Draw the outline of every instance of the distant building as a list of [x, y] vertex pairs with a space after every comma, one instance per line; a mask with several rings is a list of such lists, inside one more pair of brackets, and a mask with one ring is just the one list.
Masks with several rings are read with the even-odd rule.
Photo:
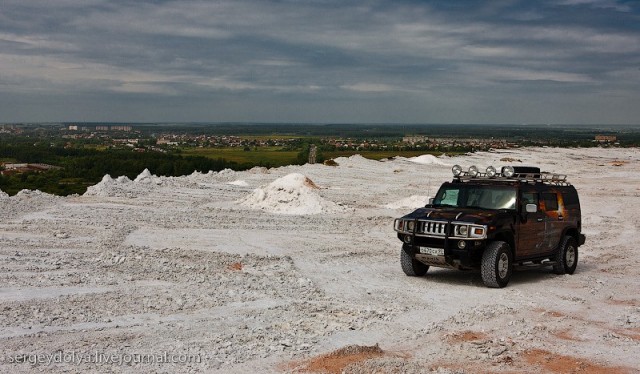
[[610, 143], [618, 141], [616, 136], [606, 135], [596, 135], [595, 137], [595, 141], [602, 143]]
[[316, 145], [311, 145], [309, 151], [309, 158], [308, 163], [310, 164], [314, 164], [316, 163], [317, 153], [317, 149]]
[[414, 144], [419, 143], [423, 143], [427, 141], [428, 139], [428, 137], [424, 136], [406, 136], [402, 138], [403, 143]]
[[5, 168], [0, 173], [3, 175], [7, 175], [28, 172], [41, 172], [54, 169], [61, 169], [61, 167], [46, 164], [38, 163], [5, 163], [1, 165]]
[[132, 126], [129, 126], [118, 125], [114, 126], [111, 126], [111, 131], [132, 131]]
[[157, 145], [178, 145], [178, 142], [169, 140], [169, 139], [164, 138], [161, 138], [157, 139]]
[[96, 131], [109, 131], [109, 126], [96, 126]]
[[68, 130], [72, 131], [76, 131], [78, 130], [78, 126], [76, 125], [69, 125], [68, 128]]

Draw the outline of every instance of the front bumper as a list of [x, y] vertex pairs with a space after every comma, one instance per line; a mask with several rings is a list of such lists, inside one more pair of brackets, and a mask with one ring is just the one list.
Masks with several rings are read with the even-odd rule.
[[[472, 245], [464, 249], [460, 249], [456, 247], [445, 246], [444, 251], [444, 256], [435, 256], [433, 255], [420, 253], [420, 245], [418, 245], [403, 243], [403, 250], [408, 253], [414, 258], [423, 263], [430, 266], [463, 269], [468, 269], [477, 268], [480, 262], [484, 245], [484, 243], [477, 243], [481, 245]], [[451, 240], [451, 243], [458, 243], [456, 241]]]

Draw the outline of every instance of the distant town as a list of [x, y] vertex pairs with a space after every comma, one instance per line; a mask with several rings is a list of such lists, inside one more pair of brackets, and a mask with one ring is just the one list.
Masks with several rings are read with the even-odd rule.
[[[150, 151], [165, 152], [172, 147], [250, 148], [257, 147], [296, 147], [302, 138], [308, 138], [302, 130], [292, 134], [249, 135], [223, 134], [205, 132], [199, 133], [193, 129], [183, 127], [168, 129], [164, 126], [156, 130], [148, 125], [137, 126], [133, 124], [102, 125], [64, 124], [35, 125], [31, 124], [0, 124], [0, 134], [23, 136], [39, 139], [66, 140], [65, 146], [74, 146], [80, 144], [92, 144], [107, 147], [127, 147], [137, 151]], [[617, 134], [599, 134], [592, 130], [592, 135], [585, 136], [585, 130], [575, 133], [582, 136], [567, 136], [551, 138], [541, 133], [542, 129], [534, 126], [529, 137], [520, 135], [518, 131], [512, 131], [511, 136], [504, 136], [504, 131], [495, 132], [487, 131], [483, 134], [476, 134], [472, 137], [451, 135], [445, 136], [440, 135], [404, 134], [393, 137], [383, 136], [363, 136], [343, 137], [332, 135], [318, 136], [315, 140], [318, 144], [341, 150], [361, 151], [372, 150], [434, 150], [441, 151], [462, 149], [472, 151], [516, 147], [527, 145], [571, 145], [588, 146], [587, 141], [597, 145], [603, 144], [617, 146], [621, 145]], [[624, 145], [637, 145], [637, 143], [628, 143]], [[636, 140], [636, 135], [629, 139]]]

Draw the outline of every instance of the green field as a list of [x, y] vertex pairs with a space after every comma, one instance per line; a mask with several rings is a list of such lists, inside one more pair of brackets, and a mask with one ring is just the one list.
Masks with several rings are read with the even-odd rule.
[[280, 147], [259, 147], [257, 151], [252, 148], [249, 152], [237, 147], [232, 147], [230, 148], [186, 148], [182, 149], [182, 155], [191, 156], [202, 156], [214, 159], [222, 158], [228, 161], [236, 162], [239, 164], [251, 164], [251, 166], [265, 166], [274, 167], [288, 165], [294, 162], [299, 152], [297, 151], [282, 151]]

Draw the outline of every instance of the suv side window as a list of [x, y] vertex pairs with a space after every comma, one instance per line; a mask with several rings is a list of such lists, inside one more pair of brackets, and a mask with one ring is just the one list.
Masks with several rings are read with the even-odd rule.
[[523, 192], [522, 195], [522, 204], [523, 208], [528, 204], [534, 204], [539, 207], [538, 195], [537, 192], [530, 191], [532, 192]]
[[559, 207], [558, 204], [558, 200], [557, 193], [546, 192], [541, 194], [544, 202], [545, 207], [545, 211], [557, 211]]
[[579, 205], [579, 202], [577, 194], [575, 191], [563, 191], [562, 193], [563, 201], [565, 205], [566, 206], [570, 206]]

